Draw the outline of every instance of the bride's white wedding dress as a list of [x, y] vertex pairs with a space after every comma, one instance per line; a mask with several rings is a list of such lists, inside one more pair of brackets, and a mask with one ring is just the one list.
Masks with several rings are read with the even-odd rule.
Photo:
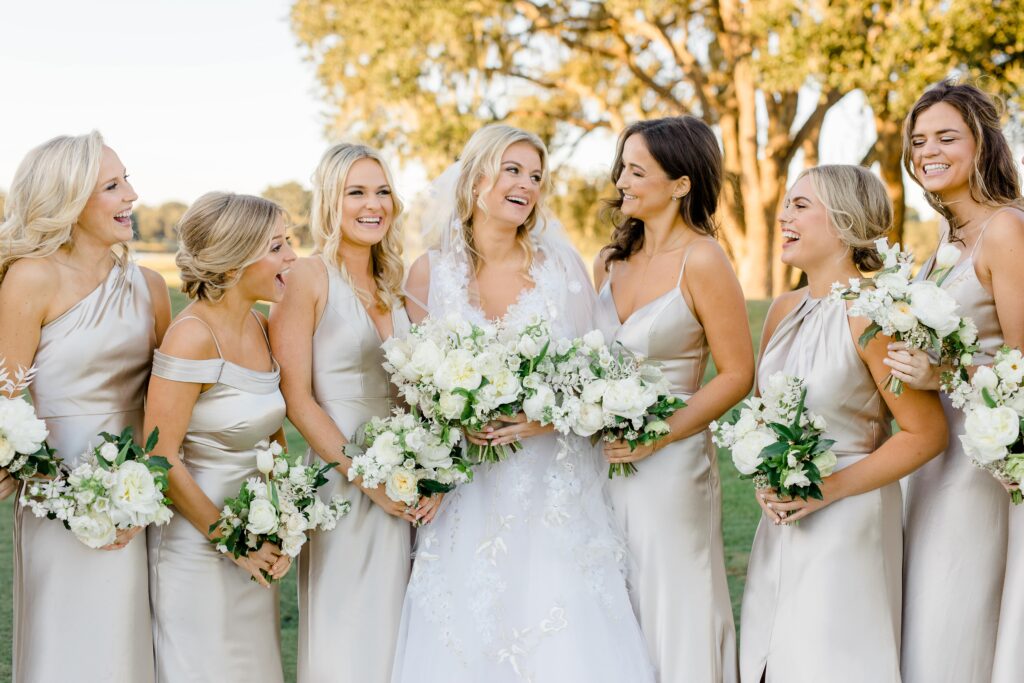
[[[606, 682], [643, 683], [655, 679], [628, 596], [625, 580], [625, 545], [614, 528], [603, 488], [607, 464], [587, 439], [568, 436], [561, 459], [558, 435], [545, 434], [523, 440], [521, 450], [500, 463], [478, 466], [472, 482], [447, 495], [434, 522], [418, 530], [414, 566], [405, 601], [392, 681], [398, 683]], [[588, 331], [579, 329], [579, 305], [595, 296], [578, 255], [571, 264], [540, 249], [531, 272], [536, 287], [523, 291], [503, 320], [513, 327], [525, 326], [535, 315], [549, 319], [556, 337], [572, 337]], [[486, 321], [482, 311], [470, 303], [466, 262], [451, 255], [432, 252], [428, 309], [433, 315], [456, 313], [478, 324]]]

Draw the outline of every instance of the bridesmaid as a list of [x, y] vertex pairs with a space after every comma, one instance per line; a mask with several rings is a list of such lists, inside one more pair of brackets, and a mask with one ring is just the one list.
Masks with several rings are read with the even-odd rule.
[[[102, 431], [119, 432], [127, 425], [142, 432], [143, 402], [152, 352], [170, 321], [170, 305], [165, 284], [157, 273], [138, 267], [128, 259], [127, 243], [132, 237], [131, 208], [137, 197], [119, 158], [96, 131], [84, 136], [55, 138], [30, 151], [17, 170], [6, 202], [6, 218], [0, 229], [0, 355], [10, 371], [35, 364], [38, 371], [30, 390], [38, 415], [48, 423], [49, 442], [72, 467]], [[131, 542], [136, 532], [119, 534], [115, 543], [100, 551], [86, 547], [56, 521], [35, 518], [28, 509], [17, 506], [14, 524], [14, 637], [12, 659], [13, 681], [153, 681], [153, 666], [145, 538]]]
[[[964, 415], [941, 396], [953, 437], [945, 453], [910, 477], [907, 490], [902, 677], [910, 683], [951, 681], [1016, 681], [1020, 679], [1019, 653], [1024, 637], [1024, 508], [1012, 508], [998, 481], [969, 461], [955, 435], [963, 433]], [[1024, 270], [1019, 267], [1024, 250], [1024, 215], [1019, 176], [1009, 146], [1000, 129], [999, 114], [992, 100], [975, 86], [945, 82], [923, 93], [904, 123], [904, 165], [924, 191], [929, 202], [945, 219], [941, 243], [957, 244], [964, 255], [942, 285], [960, 303], [960, 313], [973, 319], [978, 328], [980, 351], [974, 363], [989, 364], [1000, 345], [1024, 347], [1024, 311], [1019, 294], [1024, 290]], [[925, 354], [894, 346], [889, 355], [892, 374], [913, 388], [937, 390], [943, 368], [932, 365]], [[1007, 557], [1008, 523], [1011, 554]]]
[[[610, 244], [601, 251], [593, 269], [599, 293], [597, 317], [608, 342], [619, 342], [632, 352], [661, 364], [675, 393], [689, 404], [669, 419], [670, 433], [657, 443], [632, 450], [623, 442], [605, 445], [609, 463], [637, 463], [637, 474], [610, 481], [612, 503], [632, 555], [631, 597], [661, 681], [737, 681], [735, 634], [725, 570], [721, 523], [721, 495], [716, 452], [710, 441], [707, 425], [744, 397], [751, 387], [755, 367], [743, 293], [726, 255], [716, 241], [714, 216], [722, 183], [721, 156], [712, 130], [697, 118], [686, 116], [636, 122], [621, 134], [611, 177], [621, 196], [611, 204], [616, 227]], [[702, 387], [709, 349], [719, 373]]]
[[377, 152], [363, 145], [339, 144], [327, 149], [314, 175], [311, 223], [317, 253], [296, 262], [284, 300], [271, 311], [271, 343], [282, 367], [282, 386], [291, 419], [310, 445], [310, 455], [338, 465], [322, 495], [343, 494], [353, 505], [344, 525], [328, 534], [313, 534], [299, 560], [299, 651], [297, 665], [298, 681], [389, 681], [405, 588], [410, 574], [411, 522], [431, 513], [430, 509], [412, 511], [386, 497], [383, 487], [368, 490], [346, 479], [351, 460], [341, 450], [356, 428], [374, 416], [387, 416], [393, 406], [393, 392], [383, 363], [382, 340], [407, 333], [409, 326], [401, 292], [403, 278], [402, 243], [398, 221], [403, 211], [386, 164]]
[[[864, 168], [853, 166], [821, 166], [804, 172], [790, 190], [781, 218], [782, 261], [804, 271], [809, 286], [781, 296], [772, 304], [765, 324], [758, 376], [759, 388], [777, 371], [803, 378], [807, 388], [806, 408], [824, 417], [838, 462], [835, 473], [822, 483], [823, 500], [786, 500], [769, 490], [755, 492], [763, 513], [754, 539], [742, 608], [741, 676], [744, 681], [884, 683], [899, 681], [900, 601], [902, 545], [900, 479], [939, 453], [947, 442], [947, 428], [936, 393], [907, 390], [899, 397], [878, 387], [888, 375], [886, 337], [879, 335], [864, 348], [857, 342], [869, 321], [848, 316], [846, 302], [829, 299], [830, 284], [860, 277], [859, 269], [874, 270], [881, 266], [872, 243], [890, 230], [893, 209], [881, 181]], [[901, 431], [890, 437], [890, 421], [895, 418]]]
[[175, 518], [149, 535], [152, 612], [158, 681], [282, 681], [278, 615], [278, 590], [261, 575], [261, 570], [280, 580], [290, 567], [290, 558], [271, 543], [237, 559], [219, 553], [209, 541], [209, 527], [217, 521], [224, 498], [236, 495], [245, 479], [258, 475], [254, 449], [259, 441], [274, 439], [286, 448], [283, 427], [285, 404], [279, 388], [279, 370], [270, 350], [263, 317], [252, 308], [257, 301], [280, 301], [285, 287], [284, 276], [296, 256], [286, 240], [283, 210], [271, 202], [257, 197], [215, 192], [200, 197], [187, 211], [178, 225], [179, 247], [176, 259], [184, 293], [194, 302], [178, 315], [153, 360], [153, 375], [147, 398], [146, 429], [160, 428], [160, 439], [155, 452], [171, 460], [169, 496], [175, 501]]

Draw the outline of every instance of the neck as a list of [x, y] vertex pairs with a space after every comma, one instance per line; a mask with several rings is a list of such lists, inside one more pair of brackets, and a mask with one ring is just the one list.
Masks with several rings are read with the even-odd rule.
[[959, 227], [969, 229], [976, 226], [991, 214], [992, 208], [977, 202], [971, 195], [969, 187], [965, 187], [939, 195], [941, 200], [954, 216]]
[[517, 257], [519, 251], [516, 242], [516, 235], [518, 226], [512, 226], [506, 223], [498, 224], [488, 219], [474, 215], [474, 247], [483, 262], [498, 263], [503, 262]]
[[86, 273], [94, 273], [98, 277], [105, 275], [109, 269], [108, 257], [112, 254], [111, 250], [113, 245], [100, 242], [88, 234], [76, 230], [71, 242], [61, 247], [59, 251], [64, 261], [71, 267]]
[[218, 326], [222, 326], [224, 329], [236, 331], [240, 336], [242, 334], [251, 310], [256, 301], [243, 295], [236, 287], [231, 287], [219, 301], [213, 302], [205, 301], [194, 304], [207, 310], [217, 320]]
[[644, 224], [644, 243], [641, 251], [647, 256], [652, 257], [660, 253], [673, 250], [681, 245], [686, 237], [686, 233], [689, 227], [680, 216], [673, 205], [664, 214], [648, 218], [641, 219]]
[[339, 249], [338, 257], [351, 277], [359, 279], [368, 278], [371, 282], [373, 279], [372, 256], [372, 247], [367, 245], [356, 245], [346, 243], [343, 249]]
[[819, 298], [828, 295], [834, 282], [840, 282], [845, 283], [851, 278], [863, 276], [850, 259], [848, 252], [834, 260], [828, 260], [810, 267], [804, 270], [807, 276], [809, 293], [812, 298]]

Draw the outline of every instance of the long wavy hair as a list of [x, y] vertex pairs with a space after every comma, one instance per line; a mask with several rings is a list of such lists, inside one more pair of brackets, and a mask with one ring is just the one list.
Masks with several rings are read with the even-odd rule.
[[[690, 191], [678, 200], [678, 213], [687, 225], [698, 233], [714, 237], [718, 228], [715, 218], [723, 182], [723, 169], [722, 156], [713, 132], [707, 124], [692, 116], [680, 116], [633, 122], [623, 131], [619, 138], [611, 175], [613, 185], [617, 184], [624, 170], [623, 153], [625, 142], [634, 135], [641, 135], [651, 155], [672, 181], [686, 176], [690, 178]], [[642, 220], [621, 213], [623, 200], [621, 191], [615, 199], [607, 200], [601, 215], [613, 225], [613, 232], [609, 244], [604, 247], [606, 269], [615, 261], [628, 259], [643, 247], [645, 226]]]
[[177, 228], [179, 244], [176, 260], [181, 279], [181, 291], [191, 299], [216, 302], [241, 278], [245, 268], [266, 256], [278, 222], [284, 218], [284, 210], [273, 202], [260, 197], [222, 192], [210, 192], [197, 199], [182, 216]]
[[[998, 102], [974, 85], [949, 79], [932, 86], [920, 97], [904, 120], [902, 140], [904, 166], [910, 176], [921, 186], [921, 181], [916, 175], [912, 158], [912, 134], [918, 118], [923, 112], [936, 104], [943, 102], [957, 110], [972, 135], [976, 146], [972, 171], [969, 177], [969, 189], [971, 198], [978, 203], [994, 207], [1013, 206], [1024, 208], [1020, 186], [1020, 177], [1009, 145], [1002, 132]], [[924, 190], [928, 203], [948, 222], [951, 236], [961, 227], [951, 208], [938, 195]]]
[[[0, 226], [0, 283], [14, 262], [23, 258], [44, 258], [54, 254], [60, 248], [73, 242], [73, 228], [96, 187], [105, 143], [98, 131], [80, 136], [60, 136], [53, 138], [29, 151], [17, 168], [4, 208], [4, 219]], [[116, 246], [115, 253], [122, 267], [126, 265], [129, 251], [126, 243]]]
[[[456, 185], [456, 210], [462, 225], [464, 237], [474, 270], [479, 270], [481, 258], [475, 246], [473, 216], [475, 210], [479, 209], [486, 215], [487, 211], [483, 196], [493, 189], [501, 172], [501, 160], [505, 152], [511, 145], [522, 142], [529, 143], [537, 152], [541, 160], [542, 178], [537, 202], [523, 223], [517, 227], [516, 242], [524, 254], [524, 272], [529, 272], [534, 258], [534, 249], [530, 234], [545, 210], [543, 203], [550, 189], [550, 179], [547, 147], [537, 135], [505, 124], [491, 124], [480, 129], [471, 136], [460, 156], [462, 166]], [[474, 196], [474, 186], [478, 192]]]
[[391, 189], [394, 208], [390, 225], [383, 239], [371, 247], [371, 264], [376, 290], [372, 295], [365, 292], [358, 292], [385, 311], [402, 304], [403, 298], [402, 288], [404, 276], [403, 247], [401, 224], [404, 206], [396, 192], [392, 174], [388, 165], [377, 151], [365, 145], [342, 143], [331, 147], [324, 153], [313, 175], [313, 196], [310, 220], [310, 227], [317, 252], [338, 269], [350, 284], [355, 286], [341, 259], [342, 244], [341, 209], [346, 179], [354, 163], [362, 159], [372, 159], [379, 164]]

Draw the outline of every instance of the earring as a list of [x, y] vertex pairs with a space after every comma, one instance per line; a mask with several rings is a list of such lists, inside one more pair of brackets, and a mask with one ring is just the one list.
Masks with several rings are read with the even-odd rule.
[[680, 197], [678, 196], [673, 196], [670, 198], [674, 201], [679, 201], [680, 199]]

